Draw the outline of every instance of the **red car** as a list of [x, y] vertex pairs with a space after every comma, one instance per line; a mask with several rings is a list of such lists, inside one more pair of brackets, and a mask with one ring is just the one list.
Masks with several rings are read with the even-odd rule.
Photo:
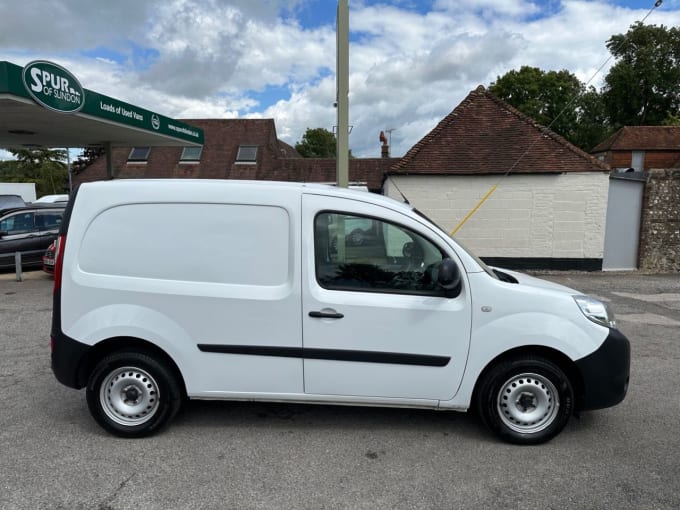
[[49, 274], [53, 274], [54, 272], [55, 259], [56, 243], [54, 240], [49, 246], [46, 251], [42, 258], [42, 267], [43, 271]]

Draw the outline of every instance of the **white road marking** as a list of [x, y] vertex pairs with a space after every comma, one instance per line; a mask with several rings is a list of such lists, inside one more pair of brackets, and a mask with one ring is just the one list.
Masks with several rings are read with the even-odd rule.
[[621, 292], [613, 292], [611, 293], [621, 297], [630, 298], [642, 301], [649, 302], [658, 303], [673, 302], [680, 301], [680, 293], [672, 293], [650, 294], [637, 294]]
[[680, 321], [675, 320], [661, 315], [649, 313], [641, 313], [637, 314], [616, 314], [616, 320], [619, 321], [629, 322], [645, 324], [667, 326], [680, 326]]

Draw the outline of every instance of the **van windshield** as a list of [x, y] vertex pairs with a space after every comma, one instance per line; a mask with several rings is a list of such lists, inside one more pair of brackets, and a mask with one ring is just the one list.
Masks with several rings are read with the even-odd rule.
[[[457, 245], [479, 264], [479, 265], [487, 274], [495, 279], [499, 279], [496, 273], [487, 265], [473, 252], [469, 249], [458, 239], [454, 239]], [[449, 233], [448, 233], [435, 222], [423, 213], [414, 207], [413, 209], [414, 212], [426, 220], [435, 227], [442, 233], [447, 237], [451, 237]]]

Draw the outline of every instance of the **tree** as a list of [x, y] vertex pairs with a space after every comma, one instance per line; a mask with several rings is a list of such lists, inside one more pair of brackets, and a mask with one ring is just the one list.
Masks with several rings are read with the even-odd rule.
[[81, 153], [76, 160], [72, 162], [71, 166], [71, 170], [73, 174], [77, 174], [91, 164], [100, 157], [105, 154], [105, 149], [102, 147], [97, 147], [93, 146], [83, 148]]
[[336, 158], [336, 138], [333, 133], [323, 128], [307, 128], [303, 136], [301, 141], [296, 143], [295, 148], [302, 157], [309, 158]]
[[582, 93], [575, 101], [576, 120], [564, 136], [572, 143], [578, 147], [588, 152], [598, 144], [608, 137], [613, 131], [606, 114], [602, 96], [595, 88], [591, 86]]
[[68, 176], [68, 170], [65, 161], [67, 157], [66, 150], [57, 149], [36, 148], [38, 149], [8, 149], [17, 160], [12, 166], [11, 182], [32, 182], [36, 184], [36, 193], [38, 197], [48, 194], [54, 194], [63, 193]]
[[5, 161], [0, 161], [0, 182], [23, 182], [23, 177], [18, 174], [17, 167], [17, 160], [7, 160]]
[[491, 93], [515, 107], [544, 126], [548, 126], [554, 131], [584, 150], [589, 150], [603, 139], [608, 132], [600, 96], [593, 86], [588, 88], [574, 75], [566, 70], [547, 72], [535, 67], [524, 66], [518, 71], [512, 70], [499, 78], [488, 87]]
[[680, 116], [674, 116], [670, 114], [669, 115], [665, 121], [664, 121], [663, 125], [674, 126], [680, 126]]
[[674, 27], [669, 29], [664, 26], [636, 24], [632, 25], [626, 34], [613, 35], [606, 43], [611, 53], [617, 60], [608, 72], [603, 89], [603, 97], [607, 115], [611, 124], [616, 127], [628, 125], [661, 125], [680, 115], [680, 28]]

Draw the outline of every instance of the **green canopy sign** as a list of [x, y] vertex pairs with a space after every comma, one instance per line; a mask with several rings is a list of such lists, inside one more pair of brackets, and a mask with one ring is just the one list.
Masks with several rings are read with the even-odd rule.
[[44, 107], [61, 113], [73, 113], [79, 111], [85, 103], [85, 91], [75, 76], [59, 65], [47, 61], [37, 60], [31, 62], [24, 67], [22, 75], [24, 86], [33, 99]]
[[[17, 103], [11, 107], [13, 125], [0, 128], [0, 140], [8, 140], [7, 146], [35, 143], [38, 137], [43, 136], [40, 143], [50, 145], [55, 138], [60, 140], [60, 146], [65, 146], [63, 140], [68, 133], [63, 133], [62, 126], [77, 127], [82, 135], [79, 143], [95, 145], [110, 140], [117, 146], [138, 145], [142, 146], [203, 145], [204, 134], [202, 129], [82, 87], [77, 78], [64, 68], [54, 63], [37, 59], [23, 67], [0, 60], [0, 123], [6, 123], [10, 117], [5, 115], [3, 109], [8, 99]], [[31, 140], [21, 141], [12, 131], [33, 131]], [[89, 122], [95, 122], [97, 136], [81, 132]], [[40, 118], [37, 125], [30, 124], [31, 115], [26, 108], [41, 110], [34, 115]], [[20, 127], [13, 126], [21, 120], [25, 123]], [[52, 118], [55, 122], [46, 122], [45, 118]], [[105, 136], [101, 131], [109, 131]]]

